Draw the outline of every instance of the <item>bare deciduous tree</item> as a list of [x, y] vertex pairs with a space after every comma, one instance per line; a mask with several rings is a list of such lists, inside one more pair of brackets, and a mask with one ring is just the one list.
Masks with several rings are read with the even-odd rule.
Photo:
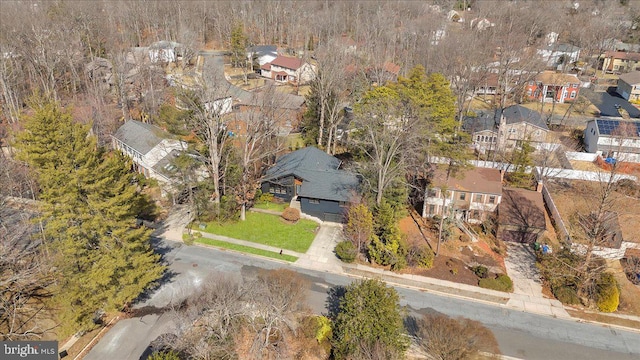
[[29, 211], [24, 209], [16, 209], [7, 205], [5, 197], [0, 199], [0, 340], [22, 340], [37, 339], [48, 333], [55, 327], [55, 323], [51, 318], [50, 309], [47, 304], [47, 299], [51, 296], [50, 287], [54, 283], [55, 279], [50, 259], [39, 236], [30, 220]]

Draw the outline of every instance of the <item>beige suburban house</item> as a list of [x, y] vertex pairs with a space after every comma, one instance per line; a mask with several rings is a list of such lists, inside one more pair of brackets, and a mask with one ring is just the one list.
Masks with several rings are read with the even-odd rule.
[[640, 70], [640, 53], [635, 52], [617, 51], [607, 51], [601, 59], [602, 63], [601, 69], [606, 73], [623, 73], [633, 71]]
[[521, 146], [522, 142], [529, 141], [534, 146], [538, 144], [546, 142], [549, 134], [549, 129], [542, 117], [538, 112], [519, 105], [515, 105], [505, 108], [500, 115], [500, 124], [498, 128], [498, 147], [503, 150], [509, 150]]
[[474, 147], [478, 152], [483, 153], [487, 151], [503, 150], [510, 150], [520, 146], [523, 141], [529, 141], [535, 148], [538, 143], [539, 145], [548, 141], [549, 130], [541, 115], [537, 112], [524, 107], [520, 105], [513, 105], [502, 110], [490, 111], [476, 111], [474, 116], [463, 118], [463, 129], [472, 136], [472, 143]]
[[435, 170], [433, 177], [428, 185], [423, 208], [422, 217], [444, 216], [446, 217], [453, 216], [457, 219], [471, 223], [480, 223], [486, 219], [488, 215], [495, 212], [502, 198], [502, 175], [499, 170], [487, 168], [475, 168], [450, 176], [447, 180], [446, 171], [439, 169]]
[[616, 92], [622, 96], [625, 99], [629, 101], [635, 101], [640, 100], [640, 70], [620, 75], [618, 80]]

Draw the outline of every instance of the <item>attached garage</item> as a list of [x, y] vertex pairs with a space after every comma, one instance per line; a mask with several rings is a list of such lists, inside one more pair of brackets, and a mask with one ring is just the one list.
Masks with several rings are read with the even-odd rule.
[[498, 207], [498, 225], [497, 238], [503, 241], [522, 243], [530, 243], [537, 242], [546, 229], [546, 223], [544, 202], [540, 192], [514, 188], [503, 190], [502, 200]]

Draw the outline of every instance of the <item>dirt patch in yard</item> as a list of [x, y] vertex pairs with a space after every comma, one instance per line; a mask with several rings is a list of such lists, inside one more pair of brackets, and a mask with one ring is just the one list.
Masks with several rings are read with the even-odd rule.
[[[435, 258], [433, 267], [429, 269], [407, 269], [402, 272], [477, 286], [478, 278], [469, 268], [478, 265], [482, 265], [488, 268], [491, 273], [505, 273], [504, 258], [494, 251], [491, 246], [482, 238], [477, 242], [472, 242], [456, 228], [450, 240], [441, 244], [439, 255]], [[399, 225], [401, 232], [405, 234], [409, 245], [414, 244], [429, 244], [434, 251], [437, 247], [437, 234], [430, 219], [425, 219], [415, 214], [413, 217], [409, 216], [400, 220]]]

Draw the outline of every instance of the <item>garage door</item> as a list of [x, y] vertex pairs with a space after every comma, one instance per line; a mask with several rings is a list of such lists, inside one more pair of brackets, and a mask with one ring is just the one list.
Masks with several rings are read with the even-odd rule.
[[536, 241], [538, 235], [532, 233], [516, 231], [503, 231], [501, 240], [519, 243], [532, 243]]
[[324, 212], [323, 221], [334, 222], [338, 222], [338, 223], [343, 221], [343, 217], [341, 214], [325, 213]]

